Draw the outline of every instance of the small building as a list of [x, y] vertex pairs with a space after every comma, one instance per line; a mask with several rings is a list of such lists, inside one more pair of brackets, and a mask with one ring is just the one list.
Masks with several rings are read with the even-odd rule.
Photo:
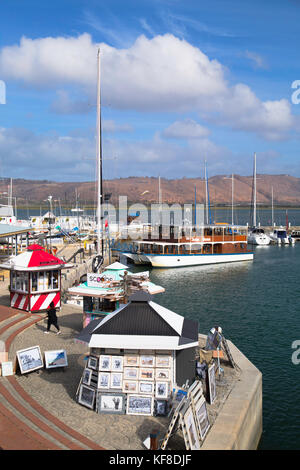
[[127, 266], [117, 262], [115, 262], [105, 268], [102, 273], [87, 273], [87, 280], [79, 285], [68, 289], [68, 295], [76, 298], [83, 297], [83, 327], [86, 327], [92, 320], [102, 318], [118, 309], [120, 305], [127, 302], [126, 297], [132, 293], [132, 289], [143, 289], [152, 295], [166, 291], [163, 287], [156, 285], [150, 281], [148, 272], [133, 273], [129, 271]]
[[16, 256], [9, 259], [6, 263], [2, 263], [0, 267], [10, 271], [10, 287], [9, 285], [11, 307], [16, 308], [30, 312], [38, 312], [46, 310], [53, 300], [55, 307], [60, 308], [61, 296], [61, 270], [72, 267], [72, 264], [67, 264], [59, 258], [45, 251], [43, 247], [36, 244], [34, 244], [27, 247], [26, 251]]
[[76, 341], [88, 344], [90, 353], [79, 388], [78, 400], [81, 404], [80, 398], [85, 392], [86, 378], [88, 374], [89, 367], [93, 368], [88, 386], [88, 392], [95, 395], [94, 403], [97, 411], [101, 412], [97, 407], [101, 406], [101, 395], [110, 393], [114, 394], [119, 393], [127, 402], [130, 410], [130, 402], [143, 403], [146, 392], [150, 408], [149, 414], [153, 414], [157, 400], [168, 400], [174, 387], [193, 383], [196, 375], [196, 351], [198, 347], [198, 322], [183, 317], [152, 301], [152, 296], [145, 292], [139, 291], [130, 297], [128, 303], [101, 320], [94, 320], [81, 332]]
[[[0, 215], [0, 258], [5, 259], [9, 256], [14, 255], [16, 256], [23, 248], [24, 245], [27, 246], [30, 232], [32, 232], [32, 228], [19, 225], [13, 225], [13, 223], [3, 223], [2, 217]], [[8, 221], [12, 220], [10, 217]]]

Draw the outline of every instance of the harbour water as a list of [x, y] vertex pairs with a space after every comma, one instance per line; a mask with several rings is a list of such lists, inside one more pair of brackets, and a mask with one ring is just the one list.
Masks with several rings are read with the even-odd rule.
[[[299, 423], [300, 419], [300, 365], [292, 363], [292, 355], [296, 350], [291, 348], [293, 342], [300, 339], [299, 304], [300, 299], [299, 280], [300, 242], [292, 246], [271, 246], [255, 248], [254, 261], [220, 265], [171, 269], [151, 269], [151, 281], [165, 287], [166, 292], [155, 296], [155, 301], [172, 310], [187, 317], [198, 320], [200, 333], [207, 334], [212, 326], [221, 325], [224, 335], [236, 345], [263, 374], [263, 433], [259, 449], [300, 449]], [[300, 346], [298, 355], [300, 360]]]

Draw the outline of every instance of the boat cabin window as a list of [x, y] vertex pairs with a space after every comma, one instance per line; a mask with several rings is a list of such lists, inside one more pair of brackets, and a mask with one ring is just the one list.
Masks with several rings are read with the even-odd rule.
[[160, 254], [163, 253], [163, 246], [158, 244], [153, 244], [152, 247], [152, 252], [156, 254]]
[[212, 229], [210, 228], [205, 228], [204, 231], [204, 236], [211, 236], [212, 234]]
[[194, 253], [201, 253], [202, 249], [202, 245], [201, 244], [197, 244], [193, 243], [192, 245], [191, 243], [191, 252]]
[[203, 247], [203, 253], [208, 254], [212, 253], [212, 245], [210, 244], [204, 244]]

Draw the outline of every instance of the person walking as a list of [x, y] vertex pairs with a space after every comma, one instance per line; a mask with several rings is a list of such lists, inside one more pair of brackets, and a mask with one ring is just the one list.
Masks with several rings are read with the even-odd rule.
[[54, 306], [54, 302], [52, 301], [50, 304], [50, 305], [47, 312], [48, 319], [47, 326], [47, 331], [43, 332], [46, 334], [48, 334], [50, 330], [51, 325], [53, 325], [55, 326], [57, 330], [57, 334], [59, 334], [61, 333], [60, 329], [58, 325], [57, 315], [56, 314], [56, 310]]

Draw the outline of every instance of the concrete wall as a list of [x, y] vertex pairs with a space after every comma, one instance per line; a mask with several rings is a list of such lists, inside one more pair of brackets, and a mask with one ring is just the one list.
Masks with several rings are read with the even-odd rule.
[[233, 358], [241, 370], [241, 375], [229, 395], [205, 440], [202, 447], [203, 450], [253, 450], [257, 449], [262, 433], [262, 374], [236, 347], [232, 342], [227, 341]]

